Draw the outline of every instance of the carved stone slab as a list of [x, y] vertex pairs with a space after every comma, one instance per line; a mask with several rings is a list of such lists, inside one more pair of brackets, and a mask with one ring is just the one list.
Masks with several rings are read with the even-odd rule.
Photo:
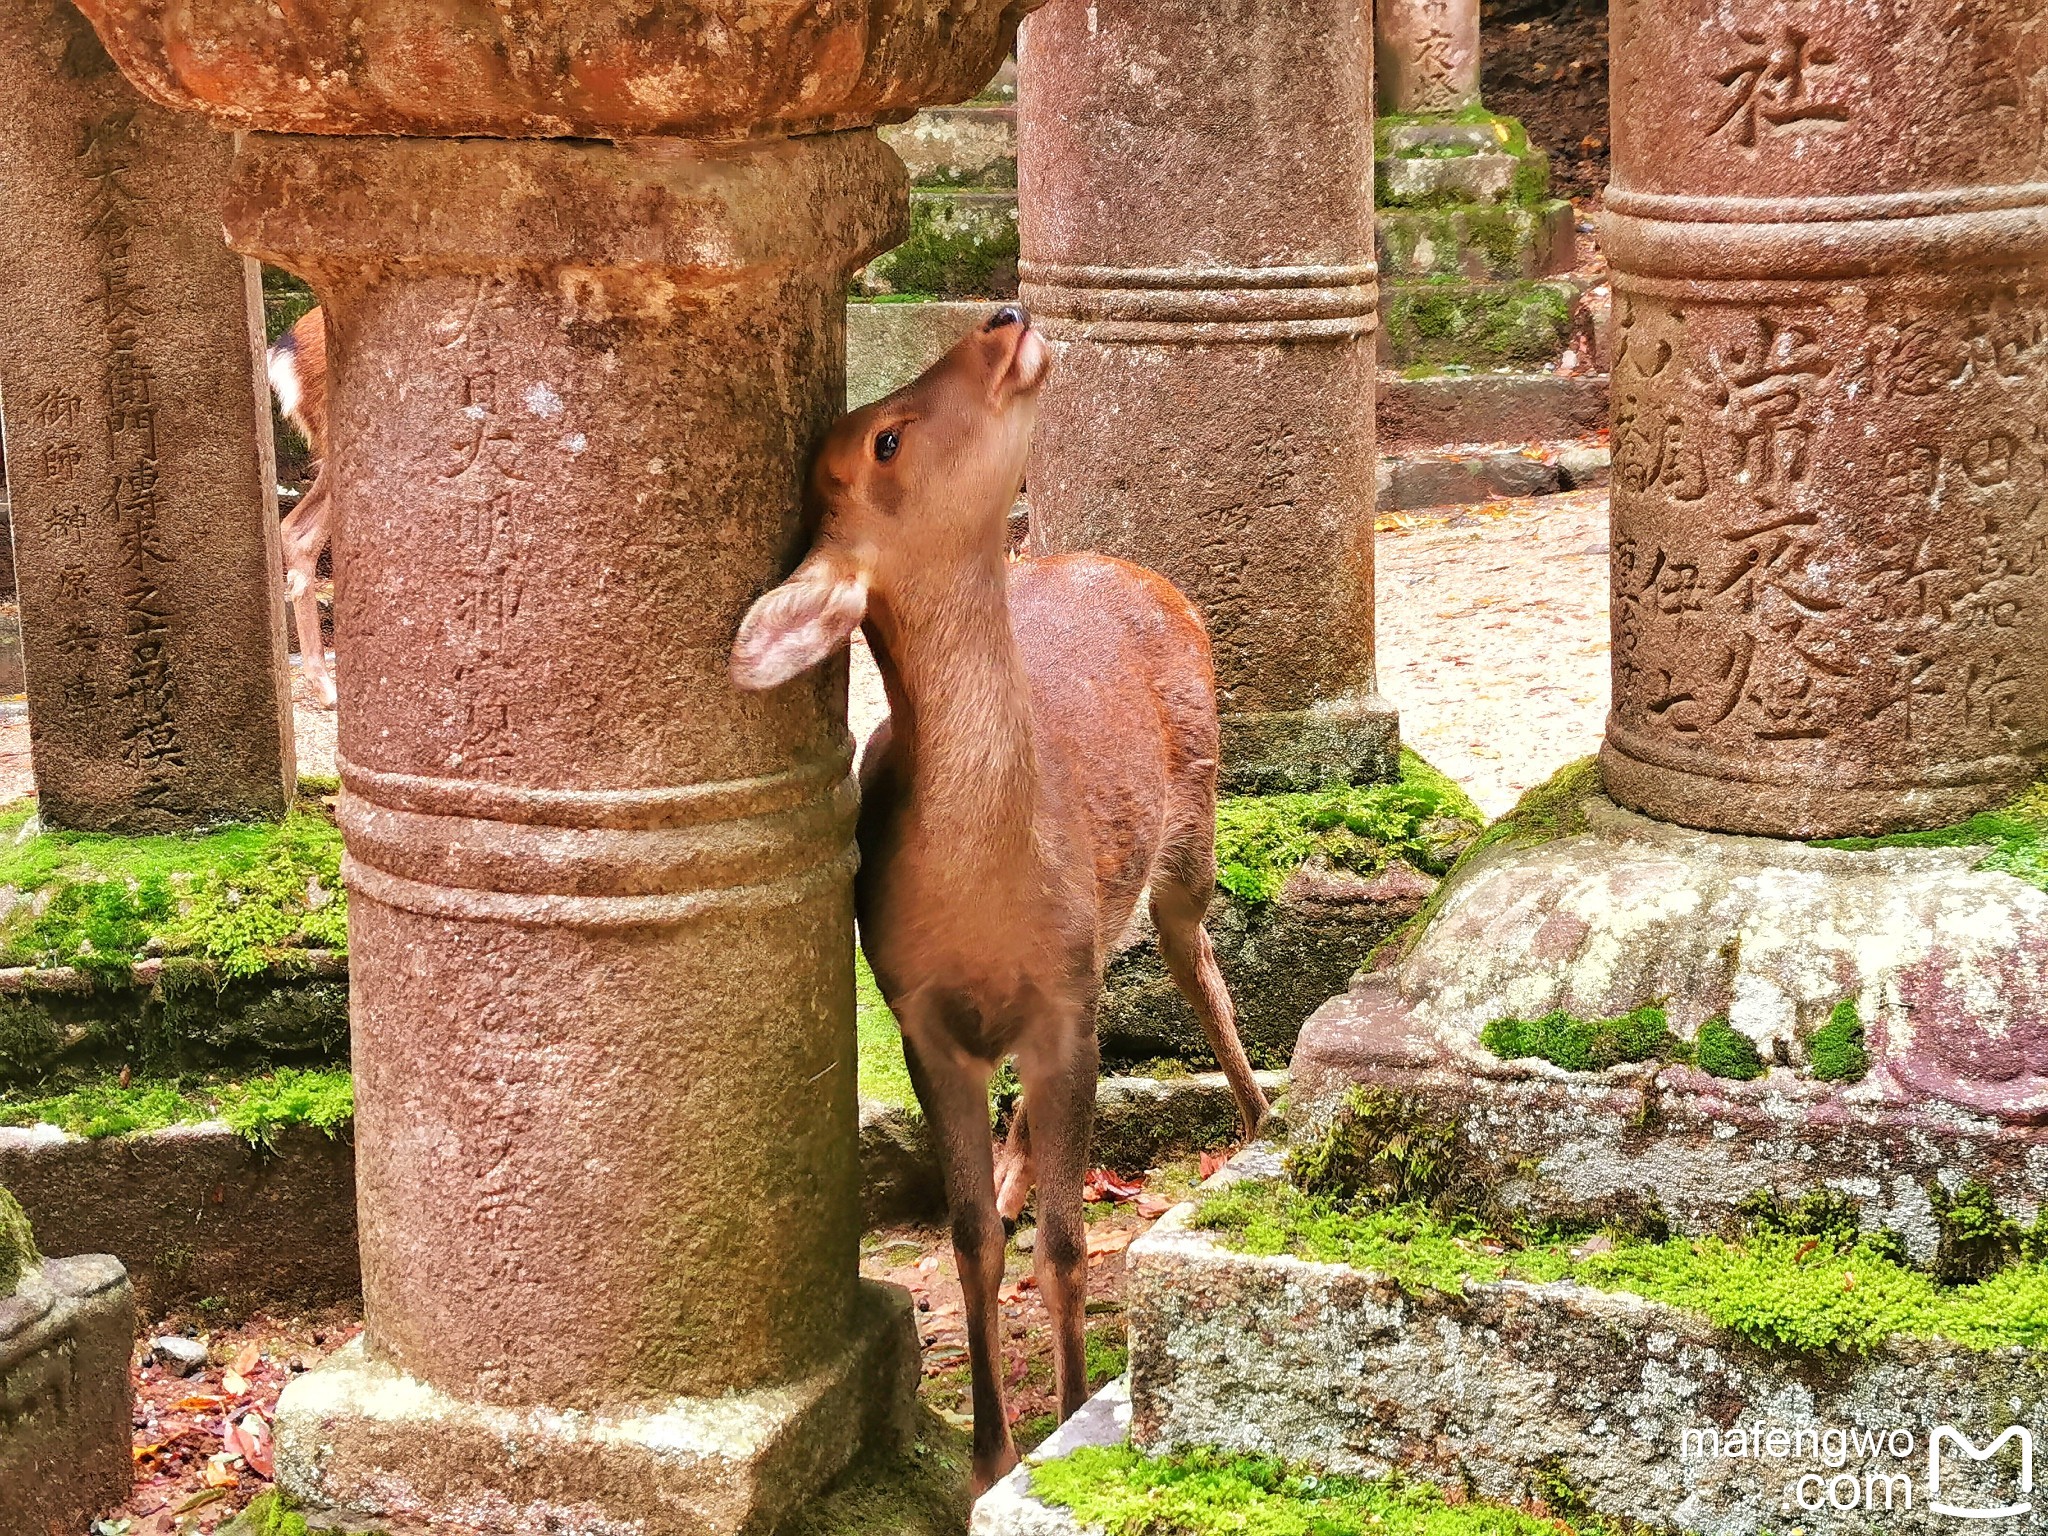
[[100, 1255], [45, 1261], [0, 1302], [0, 1531], [30, 1533], [48, 1529], [83, 1530], [88, 1520], [125, 1498], [131, 1484], [130, 1426], [133, 1395], [128, 1361], [135, 1332], [135, 1308], [125, 1272], [116, 1259]]

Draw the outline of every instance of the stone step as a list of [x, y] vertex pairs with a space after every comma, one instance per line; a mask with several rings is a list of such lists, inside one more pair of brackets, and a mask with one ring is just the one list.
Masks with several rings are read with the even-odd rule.
[[922, 110], [906, 123], [881, 128], [880, 135], [903, 160], [916, 186], [923, 187], [1015, 188], [1017, 184], [1017, 117], [1015, 105], [993, 106], [970, 105]]
[[1376, 510], [1383, 513], [1475, 504], [1490, 500], [1546, 496], [1564, 491], [1596, 488], [1608, 484], [1610, 453], [1605, 443], [1571, 442], [1528, 446], [1499, 446], [1474, 450], [1416, 452], [1381, 460]]
[[[1128, 1250], [1131, 1441], [1152, 1455], [1196, 1450], [1267, 1457], [1343, 1476], [1423, 1478], [1473, 1498], [1610, 1518], [1626, 1526], [1728, 1535], [1803, 1526], [1828, 1531], [1933, 1533], [1957, 1528], [1942, 1502], [1970, 1511], [2006, 1510], [2030, 1474], [1981, 1454], [2009, 1424], [2036, 1438], [2048, 1433], [2048, 1351], [1896, 1338], [1857, 1353], [1764, 1346], [1685, 1309], [1575, 1282], [1466, 1281], [1454, 1290], [1337, 1263], [1248, 1254], [1194, 1225], [1194, 1204], [1174, 1209]], [[1939, 1426], [1955, 1426], [1970, 1448], [1934, 1439]], [[1875, 1443], [1855, 1450], [1858, 1429], [1877, 1434]]]
[[1382, 281], [1423, 278], [1439, 275], [1492, 280], [1547, 277], [1570, 272], [1576, 263], [1576, 217], [1572, 204], [1559, 198], [1531, 204], [1500, 204], [1430, 208], [1380, 208], [1377, 214], [1377, 253]]
[[1018, 222], [1016, 191], [915, 187], [910, 194], [910, 234], [903, 243], [871, 261], [856, 280], [856, 292], [870, 296], [910, 294], [951, 299], [972, 298], [998, 300], [1017, 296]]
[[1475, 369], [1533, 367], [1559, 360], [1571, 333], [1573, 312], [1581, 290], [1579, 282], [1564, 278], [1483, 282], [1444, 277], [1418, 282], [1386, 282], [1380, 288], [1379, 362], [1391, 367], [1464, 365]]

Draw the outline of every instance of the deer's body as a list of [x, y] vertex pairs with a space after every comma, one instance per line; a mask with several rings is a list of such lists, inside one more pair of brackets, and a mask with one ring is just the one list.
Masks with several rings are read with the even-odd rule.
[[317, 699], [329, 709], [335, 705], [335, 689], [325, 655], [316, 590], [318, 560], [331, 541], [333, 501], [327, 467], [327, 337], [323, 311], [316, 307], [305, 314], [268, 349], [267, 373], [281, 413], [305, 438], [317, 463], [314, 484], [282, 523], [286, 594], [292, 606], [304, 671]]
[[[1082, 1343], [1087, 1264], [1081, 1207], [1098, 1064], [1094, 1016], [1111, 948], [1147, 890], [1163, 954], [1225, 1069], [1249, 1131], [1266, 1109], [1236, 1036], [1230, 1001], [1201, 923], [1212, 895], [1217, 726], [1208, 638], [1197, 612], [1163, 577], [1099, 555], [1012, 563], [1004, 535], [1049, 357], [1021, 311], [1007, 307], [912, 385], [841, 420], [822, 449], [811, 485], [821, 518], [814, 548], [790, 579], [753, 605], [733, 649], [733, 677], [741, 687], [772, 687], [828, 656], [863, 626], [892, 705], [865, 756], [857, 892], [862, 944], [902, 1031], [913, 1082], [939, 1145], [967, 1314], [975, 1409], [974, 1483], [984, 1488], [1016, 1461], [1003, 1406], [997, 1304], [1006, 1240], [1003, 1224], [1037, 1182], [1037, 1277], [1056, 1331], [1055, 1367], [1062, 1417], [1078, 1407], [1086, 1390]], [[999, 1173], [988, 1124], [988, 1077], [1004, 1057], [1014, 1057], [1024, 1090]]]

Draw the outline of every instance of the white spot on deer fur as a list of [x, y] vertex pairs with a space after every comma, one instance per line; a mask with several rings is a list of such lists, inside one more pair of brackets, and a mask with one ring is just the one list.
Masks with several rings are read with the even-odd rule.
[[297, 412], [302, 397], [294, 353], [272, 351], [267, 358], [267, 371], [270, 384], [277, 397], [281, 414], [290, 417]]
[[561, 397], [546, 382], [536, 382], [527, 389], [524, 396], [525, 405], [530, 413], [543, 419], [551, 419], [562, 414], [564, 407]]

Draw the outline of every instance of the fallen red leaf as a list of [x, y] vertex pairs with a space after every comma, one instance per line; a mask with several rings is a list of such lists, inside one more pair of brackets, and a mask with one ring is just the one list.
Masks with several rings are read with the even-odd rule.
[[1110, 1229], [1098, 1225], [1088, 1229], [1085, 1252], [1090, 1260], [1126, 1249], [1138, 1234], [1128, 1229]]
[[1207, 1180], [1227, 1164], [1235, 1148], [1218, 1151], [1206, 1151], [1200, 1154], [1199, 1172], [1201, 1180]]
[[1137, 1213], [1140, 1217], [1150, 1220], [1156, 1220], [1172, 1208], [1172, 1202], [1162, 1197], [1149, 1193], [1143, 1193], [1138, 1196], [1135, 1207]]
[[251, 1469], [267, 1479], [274, 1476], [273, 1445], [269, 1427], [259, 1414], [251, 1412], [235, 1425], [229, 1437], [229, 1448], [238, 1451]]
[[1142, 1191], [1142, 1180], [1132, 1181], [1108, 1169], [1090, 1169], [1085, 1177], [1082, 1197], [1084, 1202], [1121, 1201], [1132, 1199]]
[[252, 1373], [262, 1358], [260, 1345], [253, 1341], [245, 1345], [233, 1358], [229, 1365], [229, 1369], [246, 1378]]
[[998, 1297], [1000, 1302], [1008, 1303], [1018, 1300], [1023, 1292], [1037, 1288], [1035, 1274], [1026, 1273], [1013, 1281], [1006, 1282], [999, 1288]]

